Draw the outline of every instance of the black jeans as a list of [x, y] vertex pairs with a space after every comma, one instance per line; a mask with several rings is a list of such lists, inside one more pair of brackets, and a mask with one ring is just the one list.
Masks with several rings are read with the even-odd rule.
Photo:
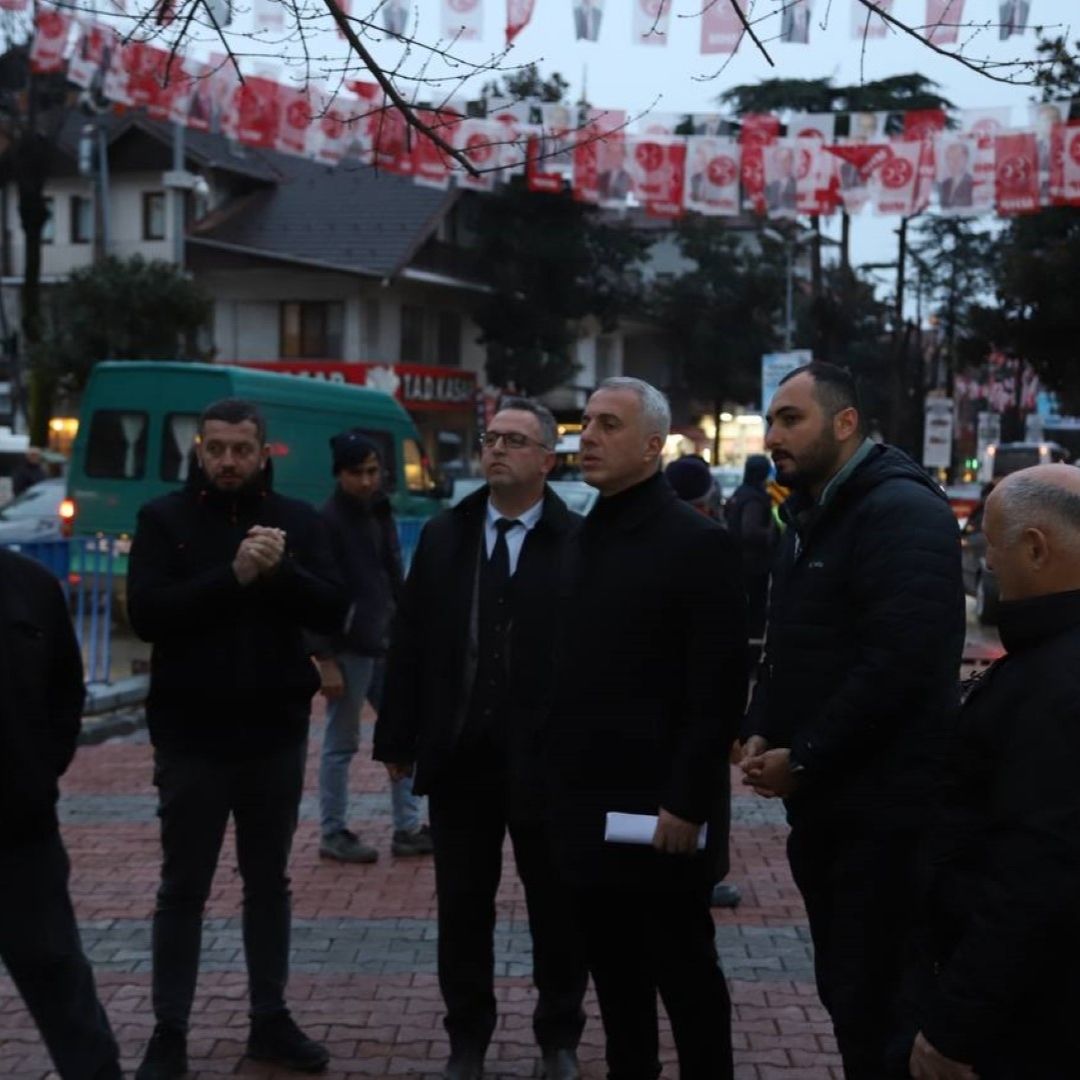
[[0, 851], [0, 955], [37, 1026], [62, 1080], [112, 1080], [121, 1076], [118, 1049], [106, 1015], [97, 997], [92, 971], [83, 952], [68, 891], [69, 861], [58, 833], [43, 841]]
[[252, 1015], [266, 1015], [285, 1009], [291, 910], [287, 868], [303, 784], [306, 742], [263, 757], [236, 762], [197, 758], [160, 750], [155, 751], [155, 783], [159, 790], [163, 864], [153, 923], [153, 1007], [157, 1022], [186, 1031], [194, 994], [199, 960], [203, 915], [230, 813], [235, 821], [237, 860], [243, 884], [242, 926]]
[[788, 854], [792, 873], [806, 906], [815, 955], [815, 974], [819, 995], [831, 1018], [847, 1080], [877, 1080], [887, 1073], [899, 1032], [908, 1028], [906, 981], [910, 967], [918, 901], [917, 832], [862, 832], [826, 824], [795, 824], [788, 838]]
[[684, 888], [632, 892], [625, 889], [594, 888], [577, 895], [580, 918], [604, 1026], [609, 1080], [654, 1080], [659, 1077], [657, 993], [662, 1000], [671, 1023], [678, 1055], [680, 1080], [729, 1080], [733, 1075], [730, 998], [715, 946], [715, 928], [710, 912], [711, 884]]
[[507, 811], [506, 774], [493, 750], [461, 755], [449, 774], [429, 795], [429, 813], [433, 840], [438, 910], [438, 967], [440, 987], [447, 1009], [444, 1023], [454, 1049], [486, 1050], [497, 1020], [494, 987], [494, 954], [495, 900], [501, 874], [504, 837], [509, 830], [518, 873], [524, 887], [533, 948], [533, 980], [539, 994], [533, 1020], [535, 1039], [543, 1051], [577, 1046], [585, 1021], [582, 1003], [588, 980], [583, 948], [567, 895], [554, 870], [546, 830], [541, 823], [510, 820]]

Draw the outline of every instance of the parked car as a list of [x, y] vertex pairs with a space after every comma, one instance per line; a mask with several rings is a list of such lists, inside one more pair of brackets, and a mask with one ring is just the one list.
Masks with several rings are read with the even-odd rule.
[[66, 481], [62, 478], [46, 479], [31, 486], [0, 510], [0, 544], [21, 543], [54, 539], [61, 537], [61, 522], [60, 508], [65, 496]]
[[995, 625], [997, 621], [998, 591], [996, 580], [986, 561], [987, 542], [982, 526], [984, 503], [979, 503], [971, 513], [961, 529], [962, 557], [962, 570], [965, 592], [975, 598], [976, 619], [983, 625]]

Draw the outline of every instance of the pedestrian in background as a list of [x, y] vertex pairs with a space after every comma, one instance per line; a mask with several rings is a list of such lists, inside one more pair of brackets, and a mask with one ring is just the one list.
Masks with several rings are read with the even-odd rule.
[[793, 876], [805, 902], [814, 946], [817, 988], [831, 1019], [848, 1080], [879, 1079], [897, 1022], [896, 1003], [916, 908], [917, 853], [938, 795], [946, 730], [955, 710], [957, 681], [965, 631], [959, 531], [944, 493], [906, 454], [865, 437], [855, 384], [846, 370], [817, 361], [786, 376], [768, 407], [766, 440], [781, 482], [795, 491], [782, 510], [788, 526], [773, 572], [766, 653], [744, 729], [744, 780], [761, 795], [784, 797], [791, 829], [787, 848]]
[[33, 485], [42, 481], [47, 478], [48, 474], [44, 463], [41, 449], [37, 447], [29, 447], [22, 461], [15, 466], [12, 475], [12, 494], [16, 497]]
[[138, 636], [153, 644], [147, 718], [154, 755], [154, 782], [158, 789], [163, 861], [152, 932], [152, 1000], [156, 1025], [136, 1080], [171, 1080], [187, 1071], [186, 1033], [197, 979], [203, 911], [230, 816], [235, 824], [237, 861], [243, 884], [243, 939], [248, 971], [251, 1017], [247, 1056], [294, 1069], [319, 1072], [328, 1062], [328, 1052], [298, 1029], [285, 1006], [290, 931], [290, 898], [287, 865], [302, 792], [311, 699], [320, 684], [304, 638], [305, 630], [333, 634], [343, 625], [347, 606], [323, 524], [313, 507], [273, 492], [265, 423], [255, 404], [227, 398], [210, 405], [199, 418], [195, 466], [185, 488], [147, 503], [139, 512], [128, 571], [130, 621]]
[[82, 663], [65, 600], [55, 578], [39, 564], [6, 550], [0, 550], [0, 761], [0, 957], [33, 1018], [62, 1080], [120, 1080], [118, 1049], [95, 988], [92, 972], [83, 952], [68, 889], [70, 863], [60, 835], [57, 816], [58, 780], [72, 762], [81, 723], [84, 689]]
[[931, 982], [917, 997], [919, 1032], [908, 1065], [910, 1076], [923, 1080], [1063, 1080], [1077, 1076], [1080, 1048], [1076, 1019], [1080, 1008], [1080, 931], [1080, 790], [1074, 768], [1080, 757], [1080, 495], [1080, 469], [1060, 464], [1028, 468], [1005, 477], [988, 498], [984, 520], [987, 556], [999, 588], [998, 628], [1007, 654], [970, 685], [948, 755], [943, 816], [934, 831], [930, 901]]
[[[319, 666], [322, 692], [327, 702], [320, 770], [321, 856], [345, 862], [375, 862], [379, 851], [348, 829], [348, 771], [359, 747], [361, 713], [365, 699], [379, 709], [390, 624], [403, 586], [400, 547], [389, 498], [383, 489], [384, 467], [377, 444], [361, 430], [356, 429], [336, 435], [330, 442], [336, 487], [320, 512], [326, 524], [341, 577], [352, 602], [347, 628], [333, 639], [315, 639], [314, 650]], [[391, 781], [393, 827], [392, 852], [398, 856], [430, 854], [432, 846], [429, 828], [421, 823], [421, 799], [413, 794], [411, 775]]]
[[[608, 1076], [613, 1080], [655, 1080], [659, 1075], [657, 993], [670, 1016], [683, 1080], [722, 1080], [733, 1075], [730, 996], [718, 961], [710, 902], [712, 887], [727, 871], [730, 790], [728, 756], [746, 701], [745, 602], [739, 580], [738, 553], [727, 532], [678, 498], [658, 467], [670, 424], [670, 406], [657, 388], [633, 378], [606, 379], [589, 399], [582, 422], [581, 463], [584, 479], [601, 492], [578, 537], [559, 608], [565, 613], [549, 745], [553, 774], [552, 821], [562, 880], [576, 901], [605, 1030]], [[636, 844], [607, 841], [610, 814], [638, 815], [644, 834]]]
[[715, 509], [716, 497], [715, 484], [707, 462], [698, 455], [683, 455], [668, 464], [664, 470], [664, 475], [680, 500], [689, 505], [706, 517], [715, 518]]
[[585, 1021], [582, 1005], [588, 973], [564, 883], [554, 868], [546, 828], [545, 774], [540, 761], [550, 702], [556, 644], [565, 623], [580, 613], [561, 604], [559, 586], [568, 546], [581, 521], [545, 483], [555, 463], [556, 423], [549, 409], [526, 398], [505, 398], [482, 437], [482, 466], [487, 485], [429, 522], [421, 534], [393, 631], [383, 706], [376, 723], [375, 752], [395, 780], [414, 772], [414, 791], [428, 793], [438, 905], [438, 971], [451, 1049], [445, 1080], [478, 1080], [496, 1021], [493, 940], [504, 837], [509, 830], [517, 870], [524, 887], [533, 947], [533, 979], [539, 994], [532, 1024], [548, 1080], [575, 1080], [579, 1076], [576, 1049]]

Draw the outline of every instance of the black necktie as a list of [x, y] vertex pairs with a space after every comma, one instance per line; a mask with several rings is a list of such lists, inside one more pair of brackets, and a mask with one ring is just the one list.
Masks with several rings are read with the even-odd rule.
[[489, 567], [494, 585], [498, 588], [504, 588], [510, 579], [510, 562], [508, 545], [506, 537], [508, 531], [520, 524], [517, 520], [499, 518], [494, 522], [497, 533], [497, 537], [489, 558]]

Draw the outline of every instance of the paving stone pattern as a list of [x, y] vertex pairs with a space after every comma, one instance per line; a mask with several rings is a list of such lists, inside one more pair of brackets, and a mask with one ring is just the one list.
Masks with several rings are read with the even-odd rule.
[[[332, 1050], [331, 1080], [366, 1077], [438, 1077], [448, 1051], [436, 978], [436, 928], [431, 858], [394, 859], [390, 854], [390, 809], [384, 772], [366, 758], [371, 728], [353, 772], [352, 819], [357, 829], [383, 852], [374, 866], [345, 866], [319, 859], [315, 771], [322, 712], [317, 705], [305, 796], [292, 861], [294, 927], [290, 1002], [298, 1022]], [[157, 883], [159, 853], [150, 748], [143, 730], [129, 736], [81, 749], [65, 782], [60, 815], [72, 862], [71, 886], [86, 948], [123, 1052], [124, 1069], [133, 1074], [153, 1025], [150, 1006], [150, 920]], [[815, 995], [805, 914], [783, 857], [786, 828], [778, 803], [735, 795], [731, 877], [743, 890], [744, 902], [736, 912], [715, 911], [718, 946], [732, 989], [737, 1070], [740, 1080], [838, 1078], [842, 1075], [827, 1019]], [[200, 978], [189, 1044], [193, 1077], [235, 1076], [266, 1079], [289, 1076], [243, 1059], [247, 1027], [246, 984], [238, 914], [240, 892], [231, 839], [227, 837], [207, 911]], [[523, 893], [513, 874], [508, 845], [495, 945], [500, 1020], [487, 1061], [487, 1078], [539, 1076], [531, 1029], [530, 946]], [[32, 1023], [0, 967], [0, 1079], [35, 1080], [53, 1075]], [[591, 992], [581, 1055], [586, 1080], [604, 1078], [602, 1029]], [[678, 1076], [667, 1025], [662, 1034], [665, 1079]]]

